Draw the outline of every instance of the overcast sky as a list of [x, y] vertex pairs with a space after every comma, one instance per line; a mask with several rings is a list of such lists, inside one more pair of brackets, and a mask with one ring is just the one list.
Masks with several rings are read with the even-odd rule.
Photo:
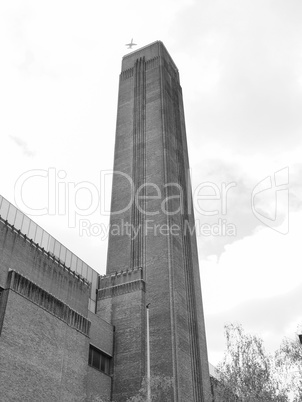
[[[302, 3], [298, 0], [209, 1], [196, 0], [113, 1], [109, 2], [56, 0], [49, 2], [25, 0], [6, 0], [0, 4], [0, 31], [1, 171], [0, 194], [15, 204], [14, 185], [24, 172], [37, 169], [55, 172], [62, 197], [65, 183], [91, 182], [100, 192], [100, 171], [112, 169], [114, 144], [118, 81], [122, 56], [128, 52], [124, 45], [133, 38], [140, 47], [159, 39], [163, 41], [179, 69], [184, 98], [188, 143], [194, 191], [201, 183], [211, 182], [219, 187], [231, 184], [227, 197], [227, 206], [225, 211], [218, 199], [202, 205], [204, 210], [217, 211], [217, 215], [207, 216], [196, 210], [197, 225], [225, 223], [235, 228], [235, 234], [208, 236], [200, 233], [198, 237], [199, 254], [210, 361], [214, 364], [221, 360], [224, 346], [223, 327], [226, 322], [240, 322], [249, 331], [262, 336], [269, 351], [276, 349], [283, 336], [293, 337], [302, 319], [301, 235], [302, 217], [302, 135]], [[107, 240], [103, 236], [80, 236], [79, 225], [70, 229], [67, 214], [31, 217], [39, 224], [100, 273], [105, 274]], [[47, 204], [47, 180], [37, 176], [24, 186], [24, 200], [31, 208], [40, 208]], [[108, 217], [96, 213], [88, 218], [93, 223], [108, 225]], [[87, 194], [83, 190], [77, 200], [84, 209]], [[109, 188], [106, 188], [105, 200], [110, 200]]]

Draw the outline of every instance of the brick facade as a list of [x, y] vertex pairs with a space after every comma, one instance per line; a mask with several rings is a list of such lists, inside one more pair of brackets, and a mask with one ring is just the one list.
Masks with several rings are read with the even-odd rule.
[[4, 401], [44, 401], [51, 402], [60, 401], [81, 402], [98, 400], [101, 396], [110, 399], [111, 393], [111, 377], [88, 365], [89, 344], [93, 345], [109, 356], [113, 355], [113, 326], [88, 310], [88, 301], [90, 293], [89, 283], [80, 278], [49, 256], [39, 247], [9, 225], [0, 220], [0, 274], [2, 291], [0, 297], [0, 399]]
[[[211, 395], [200, 280], [195, 233], [191, 234], [188, 228], [194, 228], [194, 219], [188, 173], [189, 167], [181, 86], [177, 68], [161, 41], [154, 43], [131, 53], [123, 58], [119, 87], [111, 215], [111, 228], [130, 228], [130, 232], [120, 230], [119, 236], [112, 231], [109, 238], [107, 268], [108, 275], [141, 267], [145, 284], [145, 301], [150, 304], [150, 331], [151, 375], [164, 375], [173, 379], [173, 388], [170, 398], [175, 401], [211, 401]], [[133, 326], [133, 319], [120, 321], [120, 311], [128, 308], [123, 304], [132, 302], [112, 294], [112, 305], [119, 306], [115, 313], [112, 308], [112, 321], [116, 328], [115, 344], [122, 344], [126, 331], [125, 325]], [[133, 356], [125, 354], [121, 366], [133, 361]], [[137, 357], [135, 366], [142, 365], [145, 353]], [[169, 230], [173, 225], [180, 230], [174, 236]], [[182, 190], [183, 198], [177, 197]], [[146, 371], [146, 367], [141, 374], [142, 378]], [[143, 320], [140, 327], [146, 327]], [[106, 309], [111, 310], [107, 301]], [[125, 388], [121, 385], [120, 393]]]

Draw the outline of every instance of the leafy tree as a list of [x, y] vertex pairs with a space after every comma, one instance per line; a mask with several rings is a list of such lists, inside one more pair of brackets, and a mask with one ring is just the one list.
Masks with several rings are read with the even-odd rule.
[[293, 402], [298, 402], [302, 400], [302, 346], [298, 339], [294, 340], [286, 338], [282, 341], [280, 348], [276, 351], [275, 356], [275, 360], [276, 368], [280, 377], [284, 383]]
[[268, 402], [272, 401], [279, 402], [284, 402], [288, 401], [285, 388], [281, 387], [275, 375], [275, 367], [274, 360], [265, 352], [262, 339], [254, 335], [247, 334], [240, 325], [229, 324], [225, 326], [226, 346], [226, 350], [223, 361], [218, 367], [220, 374], [220, 378], [219, 397], [225, 402], [234, 402], [236, 399], [243, 402]]

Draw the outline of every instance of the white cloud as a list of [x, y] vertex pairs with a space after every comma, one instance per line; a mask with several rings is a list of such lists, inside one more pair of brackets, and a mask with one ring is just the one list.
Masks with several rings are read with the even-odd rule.
[[226, 250], [218, 262], [205, 260], [201, 262], [201, 274], [204, 298], [205, 311], [209, 314], [227, 310], [249, 300], [276, 296], [292, 290], [300, 281], [300, 266], [299, 235], [302, 222], [302, 212], [292, 212], [290, 216], [290, 229], [288, 235], [283, 235], [269, 228], [260, 229], [252, 236], [246, 237], [230, 245], [225, 246]]

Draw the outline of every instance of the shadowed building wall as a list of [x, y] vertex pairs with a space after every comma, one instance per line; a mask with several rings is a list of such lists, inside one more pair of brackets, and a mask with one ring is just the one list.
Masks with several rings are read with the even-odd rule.
[[[31, 401], [36, 402], [45, 401], [58, 402], [62, 401], [79, 402], [100, 400], [101, 396], [107, 400], [111, 397], [111, 380], [110, 371], [105, 371], [89, 359], [91, 347], [103, 354], [109, 362], [113, 353], [113, 326], [95, 314], [91, 296], [91, 291], [96, 289], [97, 283], [90, 282], [99, 275], [86, 265], [85, 270], [86, 278], [70, 269], [69, 261], [80, 261], [77, 257], [49, 235], [22, 213], [0, 196], [0, 399], [4, 401]], [[59, 259], [70, 255], [72, 259]], [[33, 233], [33, 238], [28, 237], [28, 233]], [[43, 239], [50, 240], [46, 244]]]
[[[189, 167], [182, 94], [177, 67], [161, 42], [155, 42], [124, 57], [120, 77], [117, 118], [111, 214], [111, 229], [108, 248], [107, 277], [100, 283], [98, 308], [106, 309], [115, 327], [115, 343], [120, 346], [122, 336], [135, 325], [141, 328], [140, 334], [136, 336], [131, 345], [131, 355], [127, 355], [127, 349], [114, 351], [113, 399], [124, 401], [126, 396], [131, 396], [140, 385], [137, 376], [144, 376], [146, 367], [145, 354], [145, 303], [150, 303], [150, 327], [151, 375], [162, 375], [173, 377], [174, 384], [171, 401], [211, 401], [207, 353], [194, 220], [188, 171]], [[128, 284], [127, 296], [108, 294], [116, 285], [109, 285], [110, 278], [135, 269], [141, 270], [140, 285], [131, 290]], [[121, 309], [132, 308], [130, 299], [136, 295], [135, 313], [121, 316]], [[127, 364], [136, 367], [136, 382], [129, 392], [129, 383], [133, 383], [133, 372], [127, 369]]]

